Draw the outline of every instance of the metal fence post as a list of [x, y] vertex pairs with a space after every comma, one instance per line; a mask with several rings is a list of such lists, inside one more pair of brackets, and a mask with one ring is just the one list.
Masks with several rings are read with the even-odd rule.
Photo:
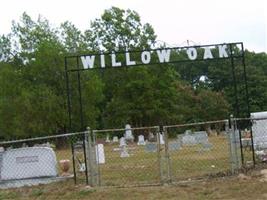
[[156, 132], [157, 140], [157, 148], [158, 164], [159, 168], [160, 180], [161, 184], [163, 184], [163, 179], [164, 181], [163, 174], [162, 164], [161, 155], [161, 151], [160, 136], [160, 127], [158, 127]]
[[92, 158], [94, 178], [94, 182], [95, 186], [101, 186], [100, 170], [99, 165], [99, 153], [98, 144], [96, 142], [96, 133], [94, 129], [91, 133], [92, 133], [93, 140], [92, 147], [92, 156], [93, 154]]
[[164, 164], [166, 165], [166, 177], [165, 181], [166, 183], [170, 183], [171, 181], [171, 176], [170, 161], [169, 150], [168, 146], [169, 148], [168, 141], [168, 135], [167, 128], [165, 127], [163, 127], [164, 142], [165, 148], [165, 160], [166, 160]]
[[86, 151], [86, 147], [88, 142], [88, 132], [86, 131], [84, 132], [83, 145], [84, 160], [85, 162], [85, 169], [86, 183], [88, 186], [89, 182], [88, 169], [88, 165], [87, 152], [89, 151]]
[[89, 168], [88, 173], [89, 173], [88, 177], [90, 177], [90, 181], [89, 182], [91, 186], [97, 186], [98, 184], [98, 175], [96, 167], [97, 162], [96, 159], [95, 143], [93, 137], [91, 129], [88, 127], [87, 126], [88, 142], [86, 151], [88, 152], [87, 155], [87, 161]]
[[86, 130], [87, 135], [88, 135], [87, 139], [87, 143], [86, 148], [87, 156], [86, 160], [87, 160], [89, 170], [88, 168], [87, 170], [87, 177], [90, 177], [89, 182], [90, 185], [93, 186], [92, 169], [92, 165], [91, 160], [92, 156], [91, 149], [91, 132], [90, 127], [87, 127]]
[[239, 134], [236, 134], [236, 121], [231, 114], [230, 118], [229, 123], [230, 121], [229, 136], [229, 143], [230, 155], [231, 169], [232, 173], [235, 173], [236, 170], [240, 169], [241, 165], [240, 158], [240, 152], [238, 148], [240, 148], [240, 143]]

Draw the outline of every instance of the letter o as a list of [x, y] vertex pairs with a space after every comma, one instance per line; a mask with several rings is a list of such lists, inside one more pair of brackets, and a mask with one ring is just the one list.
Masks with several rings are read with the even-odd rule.
[[151, 59], [151, 55], [149, 51], [146, 51], [142, 52], [141, 56], [141, 60], [143, 64], [147, 64], [150, 63]]
[[187, 51], [188, 58], [191, 60], [195, 60], [197, 57], [197, 50], [194, 48], [188, 48]]

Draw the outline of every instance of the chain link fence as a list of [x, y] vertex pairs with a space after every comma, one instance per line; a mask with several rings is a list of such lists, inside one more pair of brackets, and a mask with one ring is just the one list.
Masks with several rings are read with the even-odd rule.
[[153, 185], [200, 179], [206, 177], [223, 176], [235, 173], [244, 167], [267, 162], [267, 118], [246, 118], [240, 119], [233, 118], [227, 120], [175, 125], [133, 128], [128, 125], [124, 129], [88, 130], [84, 132], [37, 138], [0, 142], [0, 188], [15, 187], [60, 181], [80, 183], [95, 186], [117, 186], [121, 187]]
[[76, 182], [82, 183], [86, 183], [86, 173], [84, 143], [85, 145], [85, 133], [72, 133], [61, 135], [27, 139], [8, 141], [0, 142], [0, 188], [6, 188], [19, 187], [27, 185], [29, 186], [72, 179]]
[[132, 128], [126, 126], [126, 129], [97, 130], [92, 131], [94, 138], [94, 144], [96, 149], [98, 174], [98, 185], [103, 186], [147, 185], [160, 184], [160, 166], [159, 159], [160, 155], [159, 148], [159, 127], [154, 127]]
[[231, 144], [229, 135], [228, 120], [221, 120], [223, 121], [210, 122], [165, 126], [164, 130], [166, 141], [167, 157], [169, 164], [169, 176], [171, 182], [177, 182], [183, 180], [189, 180], [201, 178], [207, 176], [225, 175], [231, 172]]
[[235, 128], [235, 132], [239, 135], [240, 139], [241, 151], [241, 158], [243, 166], [250, 166], [253, 164], [259, 164], [267, 162], [267, 118], [263, 117], [256, 117], [252, 115], [251, 118], [245, 118], [233, 119], [233, 124]]

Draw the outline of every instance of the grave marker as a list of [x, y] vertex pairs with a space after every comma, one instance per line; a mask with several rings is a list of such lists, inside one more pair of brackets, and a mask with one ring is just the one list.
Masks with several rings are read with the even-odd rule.
[[125, 129], [125, 139], [128, 140], [133, 141], [134, 139], [134, 137], [132, 133], [131, 126], [128, 124], [126, 124]]
[[155, 143], [147, 143], [145, 146], [145, 151], [148, 152], [156, 152], [157, 150], [157, 144]]
[[103, 144], [97, 144], [96, 147], [96, 158], [98, 159], [96, 159], [99, 164], [104, 164], [105, 162], [104, 146]]
[[113, 142], [116, 143], [114, 142], [119, 142], [118, 136], [114, 136], [112, 140], [112, 142]]
[[121, 137], [120, 140], [120, 146], [119, 144], [120, 147], [127, 146], [126, 141], [124, 137]]
[[144, 135], [139, 135], [138, 137], [138, 141], [137, 145], [145, 145], [146, 143], [144, 139]]
[[5, 180], [24, 179], [29, 178], [48, 177], [52, 177], [57, 176], [57, 162], [55, 153], [52, 148], [44, 147], [28, 147], [26, 148], [22, 148], [7, 150], [2, 153], [2, 161], [1, 176], [1, 180]]

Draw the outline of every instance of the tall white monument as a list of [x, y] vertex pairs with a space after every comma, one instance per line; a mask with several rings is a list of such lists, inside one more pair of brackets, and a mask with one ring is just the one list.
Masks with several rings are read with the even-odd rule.
[[125, 139], [128, 140], [133, 141], [134, 139], [134, 137], [132, 133], [131, 126], [128, 124], [126, 124], [125, 129]]

